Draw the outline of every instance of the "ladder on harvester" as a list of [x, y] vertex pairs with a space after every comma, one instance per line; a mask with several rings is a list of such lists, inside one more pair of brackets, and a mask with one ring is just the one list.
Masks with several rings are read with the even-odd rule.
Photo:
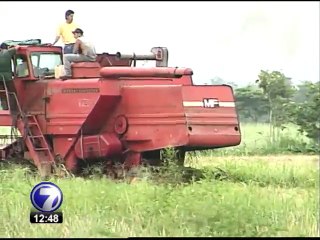
[[3, 78], [2, 84], [4, 88], [2, 91], [6, 93], [7, 107], [10, 113], [13, 118], [17, 117], [16, 120], [16, 124], [15, 124], [22, 136], [25, 144], [29, 150], [29, 154], [40, 171], [40, 175], [48, 175], [48, 170], [51, 170], [51, 166], [55, 163], [55, 159], [52, 153], [47, 141], [44, 136], [35, 115], [26, 115], [22, 110], [15, 92], [9, 92], [6, 83]]
[[42, 132], [35, 115], [27, 115], [21, 119], [19, 119], [17, 124], [18, 126], [19, 131], [22, 133], [25, 138], [25, 142], [28, 148], [30, 155], [35, 162], [36, 166], [50, 165], [54, 163], [54, 157], [46, 140]]
[[[55, 163], [55, 159], [38, 123], [37, 119], [35, 115], [25, 115], [22, 110], [17, 98], [16, 94], [13, 92], [8, 92], [8, 89], [6, 87], [5, 81], [3, 81], [4, 89], [6, 93], [7, 99], [7, 103], [10, 113], [13, 115], [18, 113], [19, 116], [16, 120], [16, 126], [20, 132], [22, 136], [29, 151], [29, 154], [40, 171], [40, 175], [47, 175], [50, 173], [47, 171], [51, 170], [51, 165]], [[13, 99], [9, 98], [13, 96]]]

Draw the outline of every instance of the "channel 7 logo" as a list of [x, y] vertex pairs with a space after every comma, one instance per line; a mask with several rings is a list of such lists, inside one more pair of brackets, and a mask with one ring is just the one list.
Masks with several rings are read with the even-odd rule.
[[62, 212], [56, 212], [61, 207], [63, 200], [63, 195], [61, 189], [56, 185], [50, 182], [42, 182], [34, 186], [30, 194], [30, 199], [33, 206], [37, 211], [30, 211], [30, 223], [63, 223], [63, 216]]

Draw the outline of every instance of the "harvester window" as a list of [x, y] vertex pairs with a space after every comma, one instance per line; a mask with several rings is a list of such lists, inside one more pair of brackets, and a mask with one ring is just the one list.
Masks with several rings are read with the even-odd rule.
[[29, 72], [28, 68], [27, 59], [26, 57], [21, 55], [20, 57], [19, 54], [16, 58], [16, 76], [19, 77], [25, 77], [29, 76]]
[[62, 59], [60, 54], [59, 53], [55, 53], [49, 52], [51, 53], [45, 52], [36, 52], [31, 54], [31, 61], [34, 68], [34, 75], [35, 77], [39, 77], [41, 75], [49, 77], [54, 77], [55, 71], [55, 67], [59, 65], [62, 65]]

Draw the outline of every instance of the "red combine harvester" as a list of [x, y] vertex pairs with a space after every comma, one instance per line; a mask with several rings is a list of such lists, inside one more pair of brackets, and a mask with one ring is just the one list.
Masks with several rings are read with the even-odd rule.
[[[151, 53], [146, 55], [124, 55], [120, 53], [112, 54], [105, 53], [99, 54], [96, 62], [72, 63], [72, 79], [63, 80], [55, 78], [56, 65], [62, 65], [62, 48], [38, 43], [31, 45], [22, 45], [13, 60], [14, 82], [15, 92], [9, 92], [7, 88], [0, 93], [7, 96], [9, 109], [0, 111], [0, 126], [11, 126], [20, 133], [12, 142], [2, 146], [1, 151], [2, 160], [14, 157], [20, 157], [32, 160], [39, 170], [45, 170], [46, 174], [50, 174], [51, 166], [60, 158], [69, 171], [77, 170], [79, 160], [102, 159], [117, 161], [129, 168], [141, 164], [142, 160], [159, 163], [161, 148], [174, 147], [178, 153], [178, 161], [183, 164], [186, 151], [212, 149], [239, 145], [242, 140], [232, 87], [225, 85], [193, 85], [192, 78], [193, 71], [189, 68], [168, 67], [168, 52], [166, 48], [158, 47], [152, 48]], [[156, 67], [136, 67], [136, 60], [154, 60]], [[21, 62], [27, 66], [24, 73], [16, 73]]]

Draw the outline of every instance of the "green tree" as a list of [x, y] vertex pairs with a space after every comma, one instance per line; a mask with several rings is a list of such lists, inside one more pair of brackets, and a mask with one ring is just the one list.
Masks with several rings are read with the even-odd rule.
[[258, 85], [263, 91], [268, 100], [269, 106], [269, 113], [270, 133], [271, 141], [274, 141], [279, 134], [279, 130], [284, 124], [289, 122], [293, 109], [293, 105], [292, 98], [295, 92], [295, 89], [291, 83], [291, 79], [287, 77], [282, 73], [278, 71], [273, 71], [271, 72], [262, 70], [258, 76]]
[[257, 88], [256, 86], [248, 85], [248, 86], [236, 89], [235, 92], [237, 109], [239, 113], [240, 117], [242, 121], [248, 121], [246, 120], [257, 122], [261, 120], [264, 116], [268, 115], [269, 109], [268, 100], [261, 89]]
[[305, 98], [303, 102], [298, 104], [295, 109], [293, 116], [294, 116], [295, 122], [299, 127], [300, 132], [306, 133], [306, 136], [316, 142], [320, 143], [320, 91], [319, 87], [320, 82], [315, 83], [309, 82], [304, 82], [302, 87], [305, 91]]

